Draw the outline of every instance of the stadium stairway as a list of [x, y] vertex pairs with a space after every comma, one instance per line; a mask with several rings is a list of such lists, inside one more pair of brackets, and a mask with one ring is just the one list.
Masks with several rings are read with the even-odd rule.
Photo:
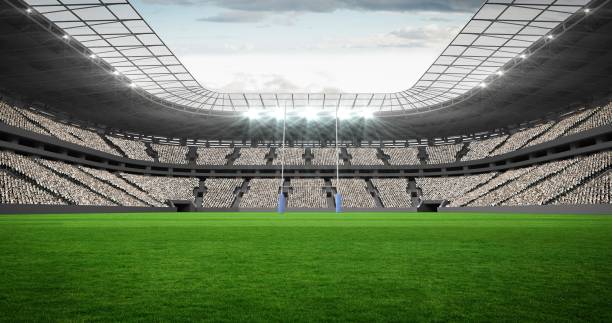
[[383, 208], [383, 205], [381, 200], [379, 194], [378, 190], [374, 186], [370, 179], [366, 179], [367, 189], [368, 193], [373, 197], [376, 207], [377, 208]]

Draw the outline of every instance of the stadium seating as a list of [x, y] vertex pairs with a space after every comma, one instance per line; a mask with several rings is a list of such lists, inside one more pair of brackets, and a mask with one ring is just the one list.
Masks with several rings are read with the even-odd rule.
[[506, 141], [492, 152], [491, 151], [491, 155], [498, 155], [507, 153], [512, 152], [525, 146], [531, 139], [535, 138], [549, 129], [553, 124], [553, 122], [549, 122], [544, 124], [534, 127], [519, 131], [509, 136]]
[[253, 209], [276, 209], [278, 204], [278, 197], [280, 186], [280, 179], [271, 179], [255, 178], [250, 180], [248, 185], [249, 189], [242, 197], [240, 204], [240, 208]]
[[299, 166], [300, 165], [305, 165], [305, 158], [304, 160], [305, 148], [296, 148], [290, 147], [282, 148], [276, 148], [276, 153], [277, 157], [273, 161], [273, 165], [281, 165], [283, 161], [284, 156], [284, 164], [287, 165]]
[[421, 200], [433, 200], [437, 201], [442, 200], [447, 200], [451, 202], [457, 198], [485, 183], [496, 175], [495, 173], [483, 173], [485, 174], [463, 176], [443, 177], [420, 177], [415, 179], [416, 181], [417, 187], [421, 189]]
[[270, 153], [270, 148], [241, 148], [239, 154], [241, 155], [236, 159], [233, 164], [236, 165], [252, 166], [259, 165], [267, 165], [267, 160], [266, 156]]
[[[384, 165], [384, 163], [377, 155], [377, 150], [374, 148], [347, 148], [347, 153], [351, 156], [350, 160], [350, 165], [359, 166], [367, 166]], [[349, 165], [349, 162], [345, 162], [345, 164]]]
[[421, 163], [418, 157], [419, 152], [417, 147], [407, 147], [405, 148], [384, 148], [383, 150], [384, 154], [388, 155], [389, 159], [388, 161], [390, 165], [418, 165]]
[[[329, 166], [336, 165], [338, 161], [337, 156], [336, 148], [312, 148], [311, 151], [313, 157], [311, 161], [312, 165], [321, 166]], [[343, 164], [341, 160], [340, 164]]]
[[129, 182], [147, 193], [157, 200], [166, 202], [171, 200], [190, 201], [194, 201], [194, 189], [199, 186], [199, 180], [195, 178], [163, 177], [138, 175], [122, 173], [120, 173], [120, 176]]
[[198, 165], [221, 166], [226, 165], [228, 161], [227, 158], [235, 150], [232, 148], [209, 148], [197, 147], [197, 155], [196, 164]]
[[591, 109], [576, 113], [572, 113], [572, 114], [563, 118], [555, 124], [549, 130], [544, 133], [539, 137], [529, 142], [526, 146], [527, 147], [539, 144], [556, 139], [562, 136], [575, 126], [580, 123], [593, 114], [596, 110]]
[[326, 208], [327, 206], [326, 195], [323, 190], [325, 183], [323, 179], [308, 179], [296, 178], [291, 180], [290, 186], [292, 189], [288, 199], [288, 208]]
[[12, 174], [6, 170], [0, 169], [0, 204], [15, 204], [38, 205], [59, 205], [66, 204], [61, 198], [57, 197], [33, 184], [27, 180], [19, 176]]
[[338, 183], [336, 179], [332, 179], [332, 185], [342, 196], [342, 204], [343, 208], [375, 208], [375, 203], [373, 197], [368, 191], [366, 181], [362, 179], [347, 178], [341, 178]]
[[501, 145], [509, 137], [506, 135], [502, 136], [496, 137], [480, 140], [476, 140], [469, 142], [468, 149], [467, 153], [463, 156], [461, 158], [462, 161], [468, 161], [482, 159], [491, 156], [491, 152], [495, 150], [495, 148]]
[[121, 150], [128, 158], [137, 160], [150, 161], [154, 161], [154, 159], [146, 152], [147, 148], [144, 142], [133, 140], [122, 139], [117, 137], [107, 136], [108, 139], [115, 145], [121, 149]]
[[372, 184], [376, 188], [383, 207], [388, 208], [408, 208], [412, 206], [411, 198], [407, 191], [408, 181], [403, 178], [395, 178], [391, 179], [385, 178], [376, 178], [371, 180]]
[[440, 164], [453, 163], [457, 161], [456, 157], [458, 153], [462, 148], [463, 144], [455, 144], [453, 145], [427, 146], [426, 150], [428, 157], [428, 164]]
[[10, 126], [16, 127], [25, 130], [48, 136], [51, 134], [45, 129], [35, 124], [29, 120], [17, 109], [12, 107], [5, 103], [0, 101], [0, 121]]
[[608, 171], [603, 174], [588, 181], [573, 192], [567, 193], [556, 200], [552, 204], [572, 205], [589, 204], [612, 204], [612, 171]]
[[612, 102], [607, 105], [603, 107], [595, 109], [593, 113], [583, 122], [577, 126], [571, 129], [566, 133], [569, 135], [574, 134], [606, 125], [612, 124]]
[[185, 164], [188, 162], [187, 157], [188, 151], [189, 153], [189, 148], [185, 146], [181, 146], [164, 144], [151, 144], [152, 149], [158, 153], [158, 160], [160, 163], [175, 164]]
[[231, 208], [236, 197], [234, 193], [237, 188], [241, 187], [244, 180], [241, 178], [208, 178], [204, 183], [207, 190], [203, 198], [202, 206], [205, 208]]

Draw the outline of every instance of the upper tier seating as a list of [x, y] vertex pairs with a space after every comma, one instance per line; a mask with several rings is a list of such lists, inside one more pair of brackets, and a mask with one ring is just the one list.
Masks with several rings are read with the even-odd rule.
[[196, 178], [161, 177], [138, 175], [121, 173], [120, 176], [129, 182], [138, 187], [142, 190], [148, 193], [158, 201], [164, 201], [164, 202], [173, 200], [188, 201], [193, 201], [195, 197], [194, 194], [194, 189], [199, 186], [199, 180]]
[[[347, 148], [347, 152], [351, 157], [350, 161], [350, 165], [359, 166], [367, 166], [384, 165], [383, 161], [377, 156], [377, 149], [373, 148]], [[346, 161], [345, 164], [349, 164]]]
[[147, 148], [144, 142], [134, 140], [130, 140], [109, 136], [106, 137], [115, 145], [120, 148], [127, 157], [131, 159], [147, 161], [153, 161], [155, 160], [146, 153]]
[[474, 160], [483, 159], [490, 156], [492, 151], [497, 147], [501, 145], [509, 136], [505, 135], [503, 136], [495, 137], [482, 140], [475, 140], [470, 142], [468, 148], [468, 152], [460, 159], [463, 161], [469, 161]]
[[589, 130], [598, 127], [606, 125], [612, 124], [612, 103], [610, 103], [603, 107], [595, 109], [593, 114], [589, 117], [583, 122], [576, 127], [571, 129], [567, 133], [567, 135], [575, 134], [580, 132]]
[[462, 148], [463, 144], [456, 144], [452, 145], [430, 146], [425, 147], [428, 155], [428, 164], [440, 164], [453, 163], [457, 160], [456, 156]]
[[562, 136], [566, 133], [572, 128], [593, 114], [596, 111], [593, 109], [587, 110], [572, 114], [563, 118], [548, 130], [539, 137], [534, 139], [525, 146], [527, 147], [532, 146], [556, 139]]
[[12, 107], [5, 103], [0, 101], [0, 121], [1, 121], [8, 125], [30, 131], [47, 136], [51, 135], [47, 130], [35, 124], [29, 120], [17, 109]]
[[38, 187], [21, 177], [14, 175], [3, 169], [0, 169], [0, 204], [14, 204], [37, 205], [59, 205], [66, 204], [63, 200]]
[[408, 181], [403, 178], [376, 178], [371, 180], [372, 183], [378, 191], [378, 195], [382, 203], [384, 208], [408, 208], [412, 206], [411, 198], [407, 191]]
[[305, 155], [305, 148], [298, 148], [288, 147], [284, 148], [280, 147], [281, 148], [276, 148], [276, 152], [277, 156], [273, 161], [273, 165], [281, 165], [283, 161], [283, 155], [284, 157], [284, 164], [287, 165], [299, 166], [300, 165], [305, 165], [305, 160], [303, 156]]
[[291, 184], [292, 190], [288, 198], [288, 208], [326, 208], [327, 206], [326, 195], [324, 191], [325, 181], [319, 178], [315, 179], [300, 179], [296, 178], [291, 180]]
[[280, 186], [280, 179], [272, 179], [254, 178], [248, 183], [249, 189], [243, 196], [240, 202], [240, 208], [251, 209], [276, 209], [278, 204], [278, 198]]
[[388, 161], [390, 165], [418, 165], [421, 163], [418, 157], [419, 152], [418, 148], [414, 147], [408, 147], [404, 148], [384, 148], [383, 150], [384, 154], [388, 155], [389, 159]]
[[227, 157], [233, 153], [234, 148], [209, 148], [197, 147], [197, 155], [196, 164], [201, 165], [220, 166], [227, 165]]
[[208, 178], [204, 183], [207, 190], [203, 198], [203, 208], [231, 208], [236, 197], [234, 193], [237, 188], [241, 187], [244, 180], [241, 178]]
[[181, 146], [162, 144], [151, 144], [152, 149], [158, 153], [158, 160], [160, 163], [173, 164], [188, 164], [187, 155], [189, 151], [189, 148], [185, 146]]
[[268, 155], [270, 151], [270, 148], [241, 148], [239, 154], [240, 154], [239, 158], [234, 161], [233, 165], [244, 165], [248, 166], [261, 165], [267, 165], [267, 160], [266, 155]]
[[341, 178], [339, 184], [335, 178], [332, 181], [332, 186], [336, 188], [337, 192], [340, 192], [342, 199], [342, 204], [343, 208], [372, 208], [376, 207], [373, 197], [368, 191], [366, 181], [362, 179], [348, 178], [349, 179]]
[[34, 159], [6, 151], [0, 151], [0, 165], [30, 179], [39, 186], [44, 188], [56, 196], [60, 196], [71, 204], [80, 205], [89, 205], [112, 206], [116, 204], [96, 193], [84, 186], [79, 185], [68, 179], [41, 165], [36, 161], [42, 161], [39, 159]]
[[336, 165], [338, 161], [338, 154], [335, 148], [312, 148], [311, 151], [313, 157], [311, 161], [312, 165], [323, 166], [329, 166]]
[[549, 129], [553, 124], [553, 122], [549, 122], [535, 127], [525, 129], [517, 132], [508, 137], [508, 139], [500, 146], [491, 153], [491, 155], [498, 155], [507, 153], [512, 152], [516, 150], [521, 148], [526, 145], [528, 141], [538, 136]]

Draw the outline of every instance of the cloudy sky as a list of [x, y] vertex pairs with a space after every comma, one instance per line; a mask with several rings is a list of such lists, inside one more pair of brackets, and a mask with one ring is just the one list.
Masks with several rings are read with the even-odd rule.
[[430, 65], [481, 4], [481, 0], [134, 0], [133, 4], [199, 81], [208, 88], [228, 92], [392, 92], [409, 88]]

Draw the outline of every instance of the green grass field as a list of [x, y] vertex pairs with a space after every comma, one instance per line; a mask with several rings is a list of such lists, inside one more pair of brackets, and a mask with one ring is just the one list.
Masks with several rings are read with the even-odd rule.
[[427, 214], [287, 214], [172, 214], [0, 216], [0, 321], [122, 321], [126, 322], [179, 321], [436, 321], [556, 321], [612, 321], [612, 217], [594, 216]]

